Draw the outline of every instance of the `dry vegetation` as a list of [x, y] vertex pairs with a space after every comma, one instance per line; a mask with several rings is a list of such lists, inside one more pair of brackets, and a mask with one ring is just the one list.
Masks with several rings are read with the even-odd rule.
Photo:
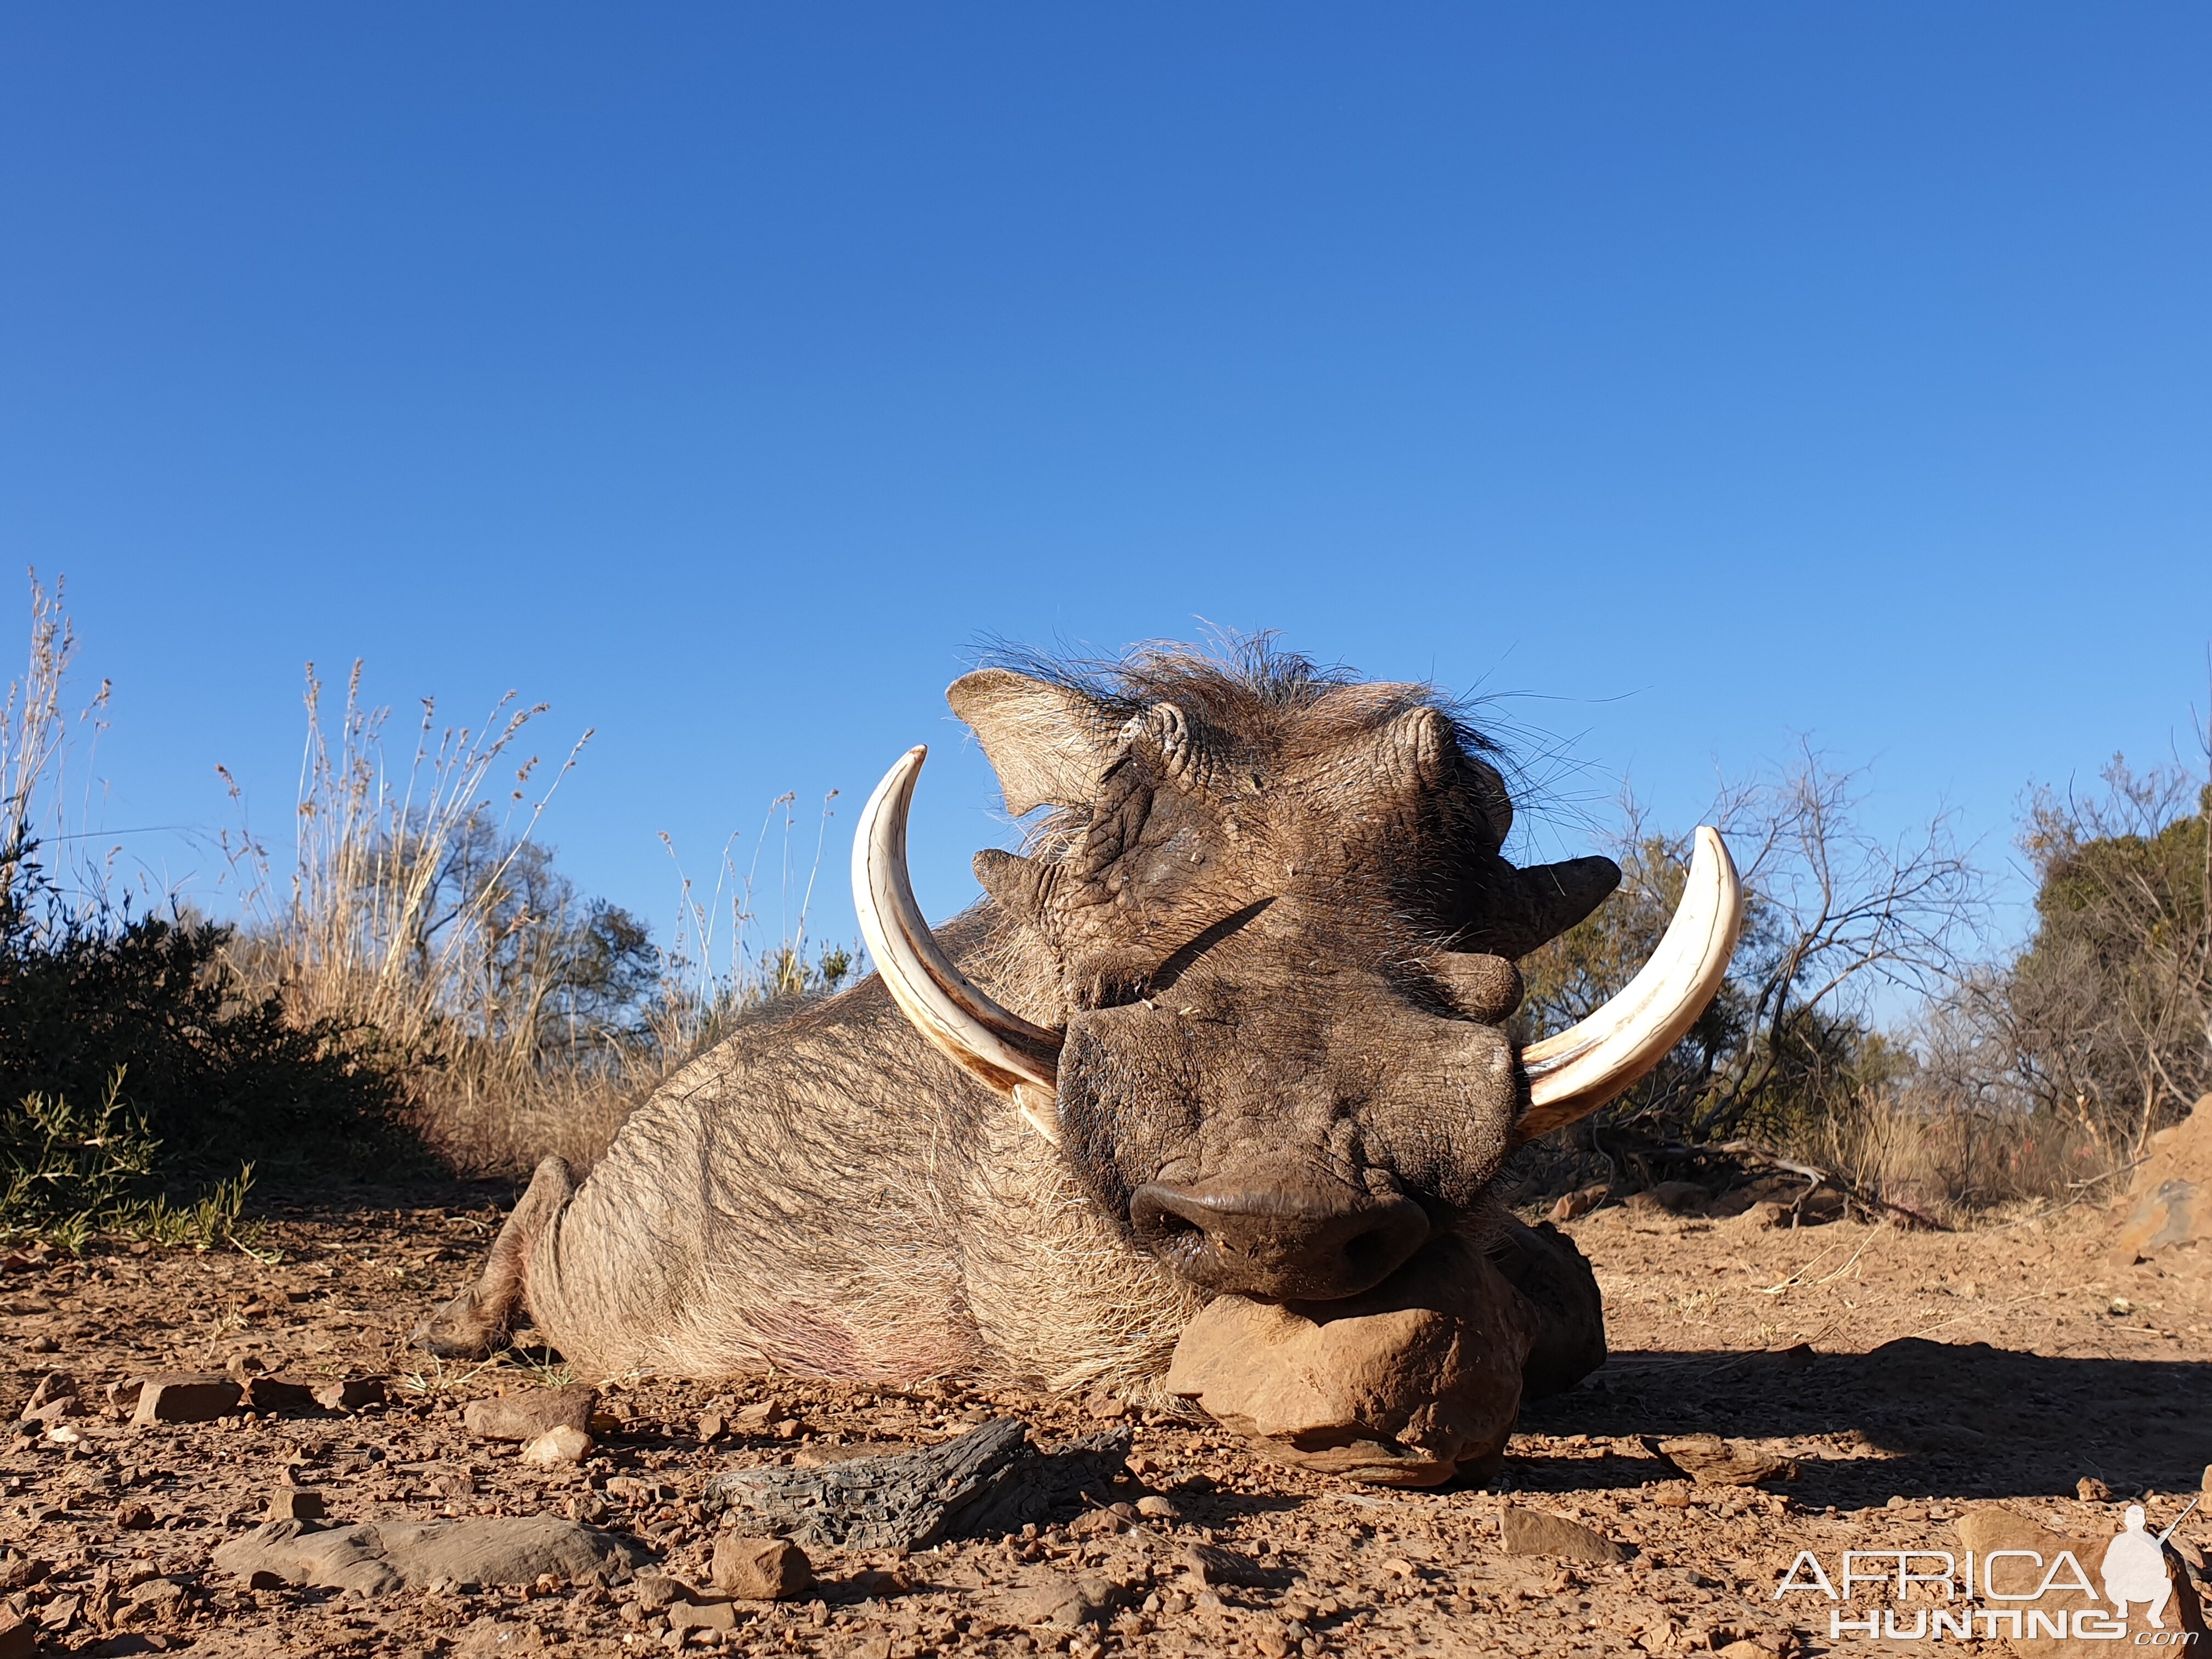
[[[135, 912], [97, 854], [49, 861], [49, 849], [98, 848], [69, 815], [74, 775], [105, 712], [104, 685], [74, 714], [64, 688], [76, 647], [59, 598], [33, 583], [30, 660], [0, 726], [0, 915], [5, 936], [6, 1225], [18, 1231], [113, 1224], [167, 1182], [170, 1209], [202, 1192], [237, 1214], [244, 1163], [422, 1147], [462, 1174], [514, 1175], [550, 1152], [590, 1164], [628, 1113], [671, 1069], [767, 1001], [831, 988], [857, 970], [854, 951], [810, 940], [805, 921], [831, 814], [804, 825], [785, 796], [739, 859], [734, 835], [705, 888], [682, 878], [679, 920], [664, 945], [635, 915], [577, 891], [538, 836], [549, 801], [591, 738], [586, 731], [549, 773], [535, 745], [546, 710], [506, 698], [479, 727], [442, 726], [429, 701], [402, 744], [362, 696], [358, 665], [336, 710], [309, 670], [307, 754], [292, 824], [266, 839], [242, 822], [222, 839], [237, 920], [218, 925], [158, 895]], [[1820, 1164], [1859, 1194], [1954, 1221], [1994, 1206], [2102, 1198], [2148, 1138], [2212, 1085], [2212, 787], [2177, 766], [2138, 777], [2115, 763], [2095, 796], [2036, 795], [2021, 842], [2039, 883], [2037, 928], [2023, 949], [1990, 954], [1986, 879], [1939, 820], [1893, 843], [1862, 827], [1863, 781], [1808, 750], [1790, 767], [1728, 789], [1712, 810], [1747, 878], [1751, 918], [1729, 984], [1687, 1041], [1631, 1097], [1524, 1158], [1523, 1194], [1605, 1182], [1620, 1190], [1712, 1163], [1717, 1147]], [[1627, 803], [1610, 848], [1626, 872], [1622, 894], [1527, 963], [1528, 1035], [1571, 1023], [1621, 986], [1651, 950], [1681, 888], [1688, 845]], [[763, 942], [754, 898], [764, 847], [793, 930]]]

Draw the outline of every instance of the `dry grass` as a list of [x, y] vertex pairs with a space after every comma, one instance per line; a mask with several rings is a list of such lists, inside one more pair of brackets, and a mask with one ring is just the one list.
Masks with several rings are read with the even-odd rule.
[[412, 1126], [435, 1153], [464, 1173], [520, 1173], [549, 1153], [585, 1168], [601, 1155], [630, 1109], [676, 1067], [759, 1006], [834, 986], [854, 969], [852, 951], [808, 945], [805, 918], [827, 827], [828, 803], [812, 866], [800, 872], [792, 859], [792, 797], [775, 802], [762, 841], [780, 814], [785, 828], [784, 895], [805, 875], [793, 929], [762, 946], [752, 901], [757, 866], [739, 876], [728, 843], [713, 891], [702, 896], [683, 875], [679, 925], [669, 946], [655, 950], [635, 918], [579, 896], [533, 839], [548, 803], [592, 735], [586, 730], [547, 780], [528, 744], [545, 708], [502, 698], [479, 728], [441, 727], [427, 698], [404, 764], [386, 761], [387, 711], [363, 704], [356, 663], [332, 732], [312, 665], [307, 686], [307, 738], [289, 868], [245, 830], [228, 840], [246, 917], [234, 956], [250, 983], [276, 988], [301, 1020], [333, 1019], [374, 1033], [386, 1060], [405, 1077]]
[[1809, 1160], [1842, 1172], [1864, 1192], [1954, 1224], [2026, 1201], [2105, 1201], [2124, 1188], [2130, 1164], [2078, 1126], [2020, 1114], [1992, 1115], [1918, 1105], [1910, 1099], [1883, 1096], [1859, 1101], [1832, 1116], [1795, 1149]]

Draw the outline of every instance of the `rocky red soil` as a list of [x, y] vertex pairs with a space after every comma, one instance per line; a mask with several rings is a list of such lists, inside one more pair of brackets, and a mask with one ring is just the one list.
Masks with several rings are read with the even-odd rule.
[[[772, 1376], [724, 1385], [574, 1378], [522, 1352], [489, 1367], [438, 1366], [404, 1346], [412, 1322], [471, 1273], [500, 1218], [490, 1188], [357, 1194], [275, 1214], [256, 1257], [121, 1250], [22, 1263], [0, 1277], [0, 1404], [11, 1424], [51, 1372], [75, 1381], [82, 1410], [14, 1427], [0, 1456], [0, 1582], [19, 1626], [0, 1652], [280, 1654], [637, 1653], [681, 1647], [775, 1653], [1457, 1654], [1765, 1652], [1887, 1645], [1829, 1639], [1826, 1600], [1772, 1592], [1800, 1550], [1956, 1548], [1959, 1518], [1993, 1500], [2079, 1538], [2111, 1538], [2129, 1500], [2171, 1522], [2212, 1462], [2212, 1266], [2196, 1246], [2125, 1262], [2110, 1218], [2086, 1212], [1954, 1235], [1844, 1221], [1798, 1228], [1609, 1206], [1569, 1224], [1606, 1290], [1613, 1359], [1583, 1386], [1526, 1411], [1499, 1479], [1425, 1492], [1360, 1488], [1269, 1467], [1203, 1421], [1109, 1400], [1076, 1401], [951, 1385], [871, 1390]], [[717, 1523], [699, 1501], [716, 1473], [930, 1444], [1007, 1415], [1046, 1442], [1129, 1429], [1128, 1472], [1036, 1524], [905, 1553], [813, 1549], [814, 1587], [783, 1602], [706, 1596]], [[450, 1580], [381, 1595], [237, 1577], [212, 1559], [305, 1490], [320, 1494], [328, 1524], [544, 1515], [579, 1520], [649, 1549], [654, 1564], [611, 1585], [548, 1577], [518, 1587]], [[225, 1371], [301, 1382], [384, 1377], [385, 1403], [329, 1410], [290, 1395], [275, 1410], [136, 1427], [106, 1412], [106, 1386], [155, 1371]], [[602, 1384], [584, 1461], [542, 1469], [464, 1425], [469, 1400], [577, 1380]], [[2201, 1510], [2175, 1539], [2212, 1540]]]

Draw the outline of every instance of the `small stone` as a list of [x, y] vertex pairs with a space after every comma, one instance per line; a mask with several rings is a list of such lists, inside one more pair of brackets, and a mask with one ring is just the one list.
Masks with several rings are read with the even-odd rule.
[[319, 1490], [280, 1486], [270, 1493], [267, 1519], [310, 1521], [324, 1518], [327, 1511], [324, 1497]]
[[1115, 1585], [1098, 1577], [1073, 1578], [1054, 1571], [1036, 1577], [1009, 1596], [1006, 1605], [1007, 1621], [1019, 1626], [1073, 1630], [1099, 1623], [1111, 1613], [1117, 1595]]
[[19, 1416], [22, 1421], [52, 1425], [80, 1410], [76, 1384], [67, 1374], [56, 1371], [45, 1374]]
[[276, 1589], [283, 1587], [289, 1582], [281, 1575], [269, 1569], [255, 1569], [246, 1577], [246, 1587], [250, 1589], [262, 1591]]
[[587, 1432], [598, 1390], [584, 1384], [567, 1387], [531, 1389], [470, 1401], [463, 1413], [467, 1431], [480, 1438], [532, 1442], [555, 1428], [564, 1426]]
[[2106, 1482], [2095, 1477], [2084, 1475], [2076, 1483], [2077, 1496], [2081, 1501], [2108, 1501], [2112, 1496], [2112, 1490]]
[[33, 1659], [36, 1644], [36, 1629], [28, 1620], [4, 1607], [0, 1607], [0, 1659]]
[[386, 1396], [382, 1377], [357, 1377], [329, 1382], [315, 1386], [313, 1391], [313, 1402], [325, 1410], [356, 1411], [368, 1406], [383, 1403]]
[[1135, 1507], [1139, 1515], [1148, 1518], [1171, 1521], [1180, 1520], [1182, 1512], [1172, 1501], [1159, 1494], [1147, 1494], [1138, 1500]]
[[685, 1594], [684, 1587], [672, 1578], [664, 1574], [648, 1572], [637, 1574], [634, 1581], [635, 1598], [637, 1606], [649, 1613], [658, 1611]]
[[51, 1354], [58, 1351], [59, 1344], [52, 1336], [40, 1334], [31, 1338], [22, 1345], [26, 1352], [35, 1354]]
[[2209, 1495], [2212, 1495], [2212, 1464], [2208, 1464], [2203, 1470], [2200, 1482], [2200, 1490]]
[[1086, 1511], [1069, 1523], [1066, 1529], [1070, 1536], [1077, 1538], [1113, 1534], [1121, 1531], [1126, 1523], [1123, 1516], [1117, 1515], [1110, 1509], [1093, 1509]]
[[1285, 1576], [1249, 1558], [1213, 1545], [1194, 1544], [1186, 1547], [1177, 1553], [1176, 1561], [1190, 1579], [1201, 1585], [1261, 1588], [1279, 1586]]
[[1549, 1212], [1548, 1219], [1561, 1224], [1571, 1222], [1600, 1207], [1610, 1195], [1609, 1188], [1602, 1185], [1593, 1185], [1569, 1193], [1559, 1200]]
[[698, 1602], [679, 1598], [667, 1605], [666, 1616], [672, 1634], [694, 1630], [729, 1631], [736, 1628], [737, 1611], [726, 1601]]
[[720, 1437], [727, 1430], [727, 1419], [720, 1413], [702, 1413], [698, 1419], [698, 1437], [703, 1443], [710, 1443]]
[[206, 1422], [240, 1413], [243, 1391], [238, 1383], [220, 1374], [191, 1373], [155, 1373], [139, 1379], [131, 1421], [139, 1427], [158, 1422]]
[[1537, 1555], [1603, 1563], [1620, 1563], [1630, 1559], [1627, 1549], [1591, 1528], [1566, 1517], [1516, 1505], [1508, 1505], [1501, 1515], [1501, 1532], [1504, 1551], [1509, 1554]]
[[146, 1530], [154, 1527], [155, 1518], [150, 1507], [142, 1503], [125, 1503], [118, 1506], [116, 1515], [116, 1523], [121, 1530]]
[[1084, 1403], [1087, 1415], [1095, 1419], [1109, 1421], [1117, 1420], [1125, 1416], [1127, 1409], [1127, 1401], [1117, 1396], [1103, 1392], [1090, 1396]]
[[593, 1444], [589, 1435], [580, 1429], [563, 1424], [549, 1430], [527, 1443], [520, 1453], [520, 1461], [530, 1467], [546, 1469], [566, 1467], [580, 1462], [590, 1451]]
[[1789, 1472], [1790, 1466], [1787, 1460], [1760, 1452], [1744, 1444], [1729, 1443], [1714, 1435], [1702, 1433], [1646, 1443], [1648, 1449], [1672, 1462], [1696, 1482], [1712, 1485], [1749, 1486]]
[[802, 1594], [814, 1581], [809, 1557], [797, 1546], [783, 1539], [722, 1534], [715, 1543], [710, 1574], [712, 1588], [723, 1594], [753, 1600], [781, 1601]]

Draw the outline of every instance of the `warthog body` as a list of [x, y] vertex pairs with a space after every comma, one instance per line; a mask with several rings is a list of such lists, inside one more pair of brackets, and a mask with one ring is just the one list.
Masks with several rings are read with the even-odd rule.
[[[1025, 858], [985, 853], [976, 866], [990, 897], [939, 931], [945, 981], [1005, 1032], [1018, 1073], [929, 1030], [910, 974], [896, 1004], [883, 980], [757, 1021], [685, 1067], [633, 1115], [580, 1188], [556, 1159], [544, 1164], [477, 1280], [419, 1334], [435, 1352], [477, 1355], [501, 1341], [521, 1310], [584, 1371], [721, 1376], [767, 1367], [864, 1380], [979, 1373], [1066, 1389], [1155, 1383], [1193, 1314], [1222, 1292], [1311, 1309], [1373, 1291], [1431, 1240], [1454, 1235], [1503, 1264], [1553, 1329], [1536, 1344], [1559, 1384], [1602, 1357], [1594, 1285], [1571, 1247], [1517, 1226], [1488, 1197], [1493, 1176], [1531, 1116], [1529, 1080], [1504, 1024], [1521, 996], [1514, 961], [1591, 910], [1619, 878], [1602, 858], [1518, 871], [1499, 856], [1512, 808], [1477, 738], [1423, 687], [1357, 684], [1255, 649], [1234, 664], [1160, 652], [1089, 678], [1048, 669], [984, 671], [955, 684], [951, 701], [984, 742], [1015, 814], [1050, 806]], [[904, 796], [895, 802], [901, 890]]]

